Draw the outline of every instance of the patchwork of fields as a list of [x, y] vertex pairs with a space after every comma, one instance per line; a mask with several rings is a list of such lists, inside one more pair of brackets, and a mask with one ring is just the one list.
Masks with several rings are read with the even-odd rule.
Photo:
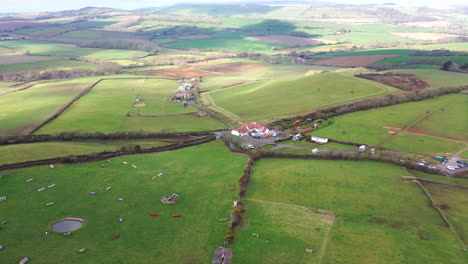
[[[27, 256], [32, 263], [211, 263], [216, 249], [222, 246], [233, 251], [230, 263], [411, 263], [411, 264], [468, 263], [468, 168], [452, 168], [468, 160], [468, 44], [464, 30], [467, 19], [464, 8], [401, 5], [177, 4], [172, 6], [134, 10], [89, 7], [61, 12], [0, 14], [0, 263], [16, 263]], [[245, 123], [256, 122], [255, 137], [261, 137], [263, 125], [283, 131], [279, 137], [266, 134], [262, 138], [236, 137], [230, 131]], [[68, 217], [83, 219], [83, 227], [69, 234], [52, 230], [52, 224]], [[322, 145], [310, 142], [310, 135], [321, 136], [335, 140]], [[175, 203], [163, 203], [161, 198], [173, 194], [181, 196]], [[45, 165], [44, 159], [63, 158], [63, 163]], [[447, 157], [447, 164], [440, 164], [433, 155]], [[361, 154], [356, 148], [362, 144], [371, 145]], [[295, 140], [302, 133], [304, 140]]]

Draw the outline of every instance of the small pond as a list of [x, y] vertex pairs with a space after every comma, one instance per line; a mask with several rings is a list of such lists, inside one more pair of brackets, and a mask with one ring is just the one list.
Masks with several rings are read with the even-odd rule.
[[82, 227], [83, 223], [80, 221], [74, 220], [70, 220], [66, 219], [55, 223], [52, 227], [53, 231], [60, 232], [70, 232], [78, 229]]

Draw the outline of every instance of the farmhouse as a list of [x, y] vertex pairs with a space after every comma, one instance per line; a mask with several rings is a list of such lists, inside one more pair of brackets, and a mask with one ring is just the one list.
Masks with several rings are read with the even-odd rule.
[[265, 125], [261, 125], [256, 123], [257, 122], [254, 122], [250, 124], [244, 124], [240, 127], [231, 131], [231, 134], [237, 136], [245, 136], [250, 135], [250, 136], [258, 138], [268, 136], [277, 136], [280, 132], [277, 128], [273, 129]]
[[328, 142], [328, 138], [318, 136], [314, 136], [312, 135], [311, 137], [311, 141], [314, 142], [321, 144], [329, 143]]

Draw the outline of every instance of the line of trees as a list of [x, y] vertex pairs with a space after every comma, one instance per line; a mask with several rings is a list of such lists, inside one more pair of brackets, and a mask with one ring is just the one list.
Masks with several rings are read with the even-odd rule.
[[185, 132], [167, 133], [160, 132], [158, 133], [142, 131], [124, 132], [119, 132], [107, 134], [100, 132], [89, 132], [72, 131], [68, 132], [64, 132], [54, 135], [26, 135], [6, 137], [0, 137], [0, 145], [31, 143], [54, 141], [63, 141], [86, 140], [92, 139], [99, 140], [117, 140], [159, 138], [182, 138], [212, 135], [212, 131]]
[[282, 119], [283, 120], [276, 121], [270, 124], [272, 126], [278, 126], [287, 127], [291, 126], [295, 120], [300, 120], [309, 118], [314, 119], [324, 119], [349, 113], [381, 107], [389, 106], [408, 102], [419, 101], [443, 95], [461, 92], [463, 90], [468, 90], [468, 85], [455, 87], [446, 87], [407, 92], [394, 94], [390, 94], [376, 98], [368, 99], [360, 101], [337, 106], [329, 107], [325, 109], [316, 111], [305, 115]]
[[134, 39], [136, 40], [125, 39], [120, 40], [104, 40], [84, 41], [76, 43], [79, 47], [99, 48], [106, 49], [117, 49], [134, 50], [138, 50], [148, 52], [154, 54], [158, 53], [160, 48], [158, 44], [147, 40], [142, 40]]

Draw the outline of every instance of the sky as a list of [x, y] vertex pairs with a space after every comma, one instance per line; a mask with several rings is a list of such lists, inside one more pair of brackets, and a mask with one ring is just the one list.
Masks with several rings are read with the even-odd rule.
[[[241, 0], [135, 0], [133, 1], [125, 0], [61, 0], [0, 0], [0, 13], [13, 12], [31, 12], [36, 11], [38, 12], [77, 9], [88, 6], [101, 6], [128, 9], [135, 9], [145, 7], [151, 7], [165, 5], [180, 2], [195, 2], [204, 3], [211, 2], [217, 3], [248, 2], [248, 0], [243, 1]], [[328, 0], [331, 2], [351, 4], [370, 4], [386, 3], [390, 2], [398, 4], [413, 5], [459, 5], [466, 4], [467, 0]]]

